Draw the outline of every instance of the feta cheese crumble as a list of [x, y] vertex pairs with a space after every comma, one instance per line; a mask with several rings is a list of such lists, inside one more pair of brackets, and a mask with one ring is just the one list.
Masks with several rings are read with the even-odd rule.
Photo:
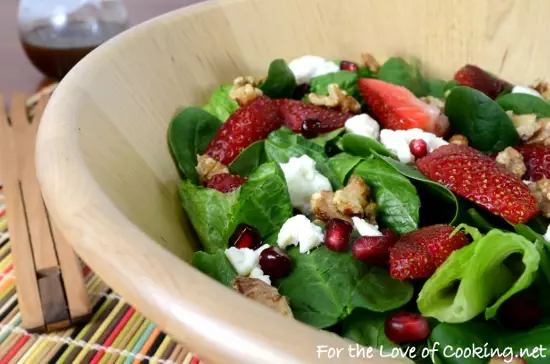
[[324, 58], [316, 56], [307, 55], [293, 60], [288, 65], [295, 77], [298, 84], [309, 83], [312, 78], [323, 75], [340, 71], [339, 65], [338, 65], [333, 62], [325, 60]]
[[425, 132], [417, 128], [413, 129], [405, 130], [397, 130], [383, 129], [380, 133], [380, 140], [383, 145], [397, 156], [400, 162], [407, 164], [414, 162], [414, 157], [410, 151], [409, 145], [412, 140], [417, 139], [423, 139], [426, 143], [428, 147], [428, 154], [441, 146], [448, 144], [448, 142], [432, 133]]
[[299, 245], [299, 249], [300, 253], [305, 253], [318, 246], [324, 241], [324, 235], [321, 228], [313, 223], [304, 215], [297, 215], [288, 219], [283, 225], [278, 235], [277, 244], [283, 249], [290, 245]]
[[513, 93], [517, 93], [528, 94], [536, 97], [543, 98], [541, 94], [539, 92], [532, 88], [519, 85], [515, 85], [517, 86], [514, 86], [511, 92]]
[[243, 248], [239, 249], [235, 247], [230, 248], [225, 250], [225, 254], [231, 264], [234, 268], [238, 275], [243, 276], [248, 276], [254, 267], [258, 264], [259, 260], [259, 255], [254, 250], [247, 248]]
[[545, 241], [550, 243], [550, 225], [549, 225], [546, 232], [543, 237]]
[[355, 228], [359, 233], [362, 236], [383, 236], [383, 234], [378, 230], [378, 226], [376, 225], [371, 224], [364, 220], [360, 218], [356, 217], [352, 217], [352, 220]]
[[348, 119], [345, 123], [345, 128], [346, 132], [356, 134], [378, 140], [380, 133], [380, 127], [377, 121], [375, 120], [367, 114], [363, 113], [363, 114], [356, 115]]
[[293, 157], [286, 163], [279, 164], [285, 176], [292, 204], [297, 209], [306, 214], [312, 213], [311, 198], [314, 193], [321, 191], [333, 191], [329, 180], [315, 169], [316, 162], [307, 155], [304, 155], [298, 158]]

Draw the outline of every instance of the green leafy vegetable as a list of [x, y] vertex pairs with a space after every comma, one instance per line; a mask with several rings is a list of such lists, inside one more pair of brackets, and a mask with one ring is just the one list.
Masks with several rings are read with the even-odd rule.
[[195, 184], [199, 184], [199, 178], [195, 168], [197, 164], [197, 154], [202, 154], [210, 141], [215, 135], [221, 125], [220, 121], [210, 114], [199, 108], [193, 107], [189, 107], [179, 111], [173, 118], [169, 127], [168, 136], [171, 151], [183, 176]]
[[227, 120], [231, 114], [239, 108], [239, 104], [234, 100], [229, 97], [229, 94], [233, 86], [234, 85], [220, 85], [214, 92], [211, 96], [208, 104], [204, 106], [204, 110], [216, 117], [220, 120], [223, 121]]
[[360, 66], [358, 71], [357, 72], [358, 77], [361, 78], [375, 78], [376, 76], [376, 75], [372, 70], [365, 66]]
[[210, 189], [195, 185], [189, 181], [182, 181], [180, 185], [180, 195], [183, 207], [189, 219], [203, 246], [204, 250], [208, 253], [214, 253], [219, 249], [225, 249], [228, 243], [227, 239], [230, 233], [229, 232], [234, 205], [239, 197], [240, 190], [225, 194], [213, 189]]
[[277, 59], [272, 61], [269, 67], [268, 75], [264, 83], [259, 87], [263, 92], [263, 93], [271, 98], [291, 98], [297, 85], [295, 77], [285, 61], [282, 59]]
[[344, 128], [338, 128], [340, 129], [333, 130], [333, 131], [322, 134], [317, 137], [310, 139], [309, 140], [314, 143], [324, 147], [327, 143], [337, 138], [344, 130]]
[[357, 83], [358, 77], [355, 72], [343, 71], [339, 71], [337, 72], [331, 73], [313, 78], [310, 84], [310, 92], [320, 95], [328, 95], [328, 86], [331, 84], [338, 84], [341, 90], [346, 91], [348, 95], [353, 96], [358, 96], [358, 92]]
[[518, 93], [510, 93], [497, 98], [496, 101], [501, 108], [507, 111], [509, 110], [513, 111], [515, 115], [528, 114], [537, 114], [538, 118], [550, 117], [550, 103], [547, 101], [533, 95]]
[[219, 250], [212, 254], [201, 251], [196, 252], [193, 256], [192, 263], [196, 268], [225, 285], [231, 287], [233, 281], [237, 274], [229, 261], [225, 255], [223, 250]]
[[427, 79], [427, 95], [442, 99], [445, 98], [445, 94], [446, 88], [448, 81], [443, 80], [439, 79]]
[[373, 151], [381, 155], [396, 158], [383, 144], [372, 138], [367, 137], [356, 134], [345, 134], [341, 139], [341, 143], [344, 151], [351, 154], [363, 157], [367, 157], [371, 155]]
[[247, 176], [251, 174], [254, 170], [267, 161], [267, 157], [265, 153], [264, 145], [264, 141], [260, 140], [251, 144], [236, 157], [231, 163], [228, 168], [229, 168], [230, 173], [242, 176]]
[[384, 161], [370, 157], [358, 164], [353, 173], [361, 176], [374, 191], [377, 205], [377, 217], [380, 218], [384, 225], [391, 228], [399, 234], [403, 234], [418, 229], [420, 201], [416, 190], [409, 180]]
[[361, 162], [362, 158], [345, 153], [339, 153], [329, 159], [329, 165], [334, 172], [341, 184], [344, 186], [352, 170]]
[[378, 349], [382, 346], [386, 348], [393, 348], [398, 346], [387, 338], [384, 332], [384, 325], [386, 318], [392, 313], [390, 312], [380, 313], [358, 308], [353, 311], [352, 314], [345, 318], [342, 322], [342, 336], [367, 347], [374, 347]]
[[418, 97], [426, 96], [429, 89], [429, 85], [420, 72], [417, 59], [412, 59], [411, 65], [403, 59], [398, 57], [394, 57], [387, 60], [380, 69], [377, 74], [377, 78], [383, 81], [402, 86], [408, 89]]
[[500, 106], [484, 94], [478, 91], [468, 87], [461, 86], [453, 88], [446, 101], [445, 112], [449, 118], [452, 127], [455, 132], [462, 134], [467, 137], [473, 147], [483, 152], [488, 153], [498, 152], [509, 146], [514, 146], [519, 143], [520, 139], [515, 127], [510, 118]]
[[483, 231], [487, 232], [493, 229], [497, 228], [493, 225], [483, 216], [474, 208], [468, 208], [467, 213], [476, 228], [480, 229]]
[[[433, 317], [442, 322], [457, 323], [468, 321], [484, 311], [487, 319], [494, 317], [501, 304], [514, 294], [530, 286], [534, 279], [539, 265], [540, 255], [532, 243], [518, 234], [496, 230], [492, 230], [486, 235], [480, 234], [478, 230], [461, 224], [457, 229], [464, 227], [473, 237], [474, 242], [469, 245], [454, 252], [447, 260], [424, 285], [419, 295], [417, 302], [420, 311], [423, 315]], [[515, 254], [521, 254], [524, 269], [518, 279], [506, 265], [506, 259]]]
[[381, 312], [395, 309], [404, 305], [411, 299], [413, 292], [412, 286], [407, 282], [398, 281], [391, 278], [386, 270], [375, 266], [369, 266], [358, 260], [348, 253], [339, 253], [328, 250], [324, 245], [307, 254], [301, 254], [297, 248], [291, 248], [289, 252], [294, 264], [293, 272], [286, 278], [279, 280], [279, 292], [283, 295], [288, 297], [295, 317], [299, 320], [319, 328], [325, 328], [333, 325], [350, 314], [354, 308], [360, 307], [369, 309], [373, 311]]
[[536, 248], [540, 255], [540, 270], [542, 274], [543, 274], [547, 284], [550, 284], [550, 249], [549, 245], [546, 241], [543, 236], [535, 231], [531, 227], [522, 224], [514, 225], [515, 232], [521, 235], [535, 244]]

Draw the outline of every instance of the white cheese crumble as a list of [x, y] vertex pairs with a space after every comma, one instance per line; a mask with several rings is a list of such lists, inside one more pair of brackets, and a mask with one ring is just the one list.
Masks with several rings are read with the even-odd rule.
[[293, 60], [288, 65], [295, 77], [298, 84], [309, 83], [312, 78], [323, 75], [340, 71], [339, 65], [338, 65], [333, 62], [325, 60], [324, 58], [316, 56], [307, 55]]
[[261, 268], [258, 267], [254, 267], [250, 273], [249, 277], [259, 279], [270, 285], [271, 285], [271, 281], [269, 276], [264, 274], [264, 273]]
[[278, 235], [277, 244], [283, 249], [290, 245], [299, 245], [299, 249], [300, 253], [305, 253], [318, 246], [324, 241], [324, 235], [321, 228], [313, 223], [304, 215], [297, 215], [288, 219], [283, 225]]
[[359, 233], [362, 236], [383, 236], [383, 234], [378, 230], [378, 226], [369, 223], [363, 219], [356, 217], [352, 217], [353, 223], [355, 228]]
[[550, 243], [550, 225], [549, 225], [546, 232], [543, 237], [545, 241]]
[[524, 86], [519, 85], [515, 85], [517, 86], [514, 86], [511, 92], [513, 93], [517, 93], [528, 94], [536, 97], [543, 98], [541, 94], [539, 92], [532, 88]]
[[255, 251], [258, 256], [259, 257], [264, 250], [270, 247], [270, 245], [269, 244], [265, 244], [263, 245], [257, 249]]
[[412, 140], [417, 139], [423, 139], [427, 144], [428, 154], [441, 146], [448, 144], [448, 142], [432, 133], [425, 132], [417, 128], [406, 130], [397, 130], [383, 129], [380, 133], [380, 140], [383, 145], [397, 156], [400, 162], [407, 164], [414, 162], [415, 158], [410, 151], [409, 145]]
[[377, 121], [375, 120], [367, 114], [363, 113], [363, 114], [356, 115], [348, 119], [345, 123], [345, 128], [346, 132], [356, 134], [378, 140], [380, 135], [380, 127]]
[[523, 180], [523, 183], [527, 185], [528, 185], [535, 183], [529, 180]]
[[243, 276], [248, 276], [253, 268], [257, 266], [259, 260], [259, 256], [254, 250], [247, 248], [243, 248], [239, 249], [235, 247], [230, 248], [225, 250], [225, 254], [231, 264], [234, 268], [238, 275]]
[[312, 212], [311, 201], [311, 196], [315, 193], [321, 191], [333, 191], [329, 180], [315, 169], [316, 162], [307, 155], [304, 155], [298, 158], [293, 157], [286, 163], [279, 164], [285, 176], [292, 204], [296, 208], [307, 215]]

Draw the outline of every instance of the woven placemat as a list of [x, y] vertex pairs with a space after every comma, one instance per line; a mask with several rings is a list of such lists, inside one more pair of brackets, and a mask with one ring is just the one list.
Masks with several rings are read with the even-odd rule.
[[[65, 331], [41, 335], [31, 334], [20, 327], [21, 317], [18, 307], [18, 299], [15, 287], [16, 275], [13, 269], [4, 197], [0, 186], [0, 364], [31, 363], [57, 363], [61, 364], [78, 363], [108, 364], [155, 363], [163, 364], [174, 363], [197, 364], [202, 363], [183, 346], [164, 333], [153, 323], [145, 318], [121, 297], [114, 292], [93, 272], [83, 264], [83, 273], [93, 306], [93, 317], [88, 323], [82, 324]], [[30, 114], [35, 103], [40, 98], [40, 94], [30, 98], [28, 104]], [[53, 92], [55, 84], [40, 91], [49, 93]]]

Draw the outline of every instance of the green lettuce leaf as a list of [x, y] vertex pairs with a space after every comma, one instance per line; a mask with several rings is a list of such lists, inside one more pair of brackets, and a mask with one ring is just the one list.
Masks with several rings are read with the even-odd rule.
[[331, 73], [313, 78], [310, 84], [310, 92], [320, 95], [328, 95], [328, 86], [331, 84], [338, 84], [341, 90], [346, 91], [348, 95], [356, 97], [360, 96], [359, 95], [357, 84], [358, 77], [355, 72], [345, 71], [340, 71]]
[[219, 250], [212, 254], [201, 251], [196, 252], [193, 256], [192, 263], [199, 270], [225, 285], [231, 288], [233, 280], [238, 275], [225, 255], [223, 250]]
[[291, 98], [297, 85], [295, 77], [285, 61], [282, 59], [273, 60], [269, 66], [268, 75], [264, 83], [259, 87], [263, 92], [263, 93], [271, 98]]
[[226, 85], [222, 85], [217, 88], [211, 96], [208, 104], [204, 106], [204, 110], [216, 117], [220, 120], [223, 121], [227, 120], [231, 114], [239, 108], [239, 104], [228, 96], [233, 86], [228, 84]]

